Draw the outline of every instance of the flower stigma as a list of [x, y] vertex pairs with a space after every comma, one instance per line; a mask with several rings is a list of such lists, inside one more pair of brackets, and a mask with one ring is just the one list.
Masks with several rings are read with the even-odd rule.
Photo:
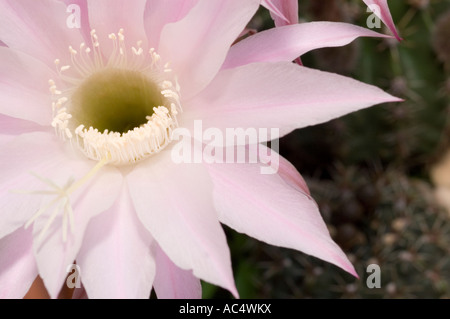
[[55, 64], [59, 78], [58, 84], [53, 78], [48, 81], [53, 99], [52, 105], [53, 117], [51, 125], [62, 140], [68, 142], [87, 157], [98, 162], [86, 175], [77, 181], [72, 178], [62, 187], [44, 177], [32, 174], [51, 189], [50, 190], [25, 192], [40, 195], [53, 195], [54, 198], [42, 206], [25, 224], [26, 229], [46, 212], [53, 209], [37, 238], [40, 243], [56, 217], [62, 212], [62, 239], [66, 243], [68, 228], [74, 234], [74, 215], [70, 200], [70, 196], [98, 173], [100, 169], [106, 165], [120, 166], [133, 164], [159, 152], [167, 146], [172, 140], [173, 131], [178, 127], [177, 116], [181, 111], [180, 94], [180, 87], [168, 63], [164, 64], [161, 58], [152, 47], [146, 55], [142, 46], [142, 41], [138, 41], [136, 47], [126, 48], [124, 30], [120, 29], [118, 33], [108, 35], [113, 45], [109, 58], [102, 50], [95, 29], [90, 32], [92, 46], [81, 43], [77, 52], [71, 45], [69, 49], [71, 64], [61, 66], [61, 60], [56, 59]]

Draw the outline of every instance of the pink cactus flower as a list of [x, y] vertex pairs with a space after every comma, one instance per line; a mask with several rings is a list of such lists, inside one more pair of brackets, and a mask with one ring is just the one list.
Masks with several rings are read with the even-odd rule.
[[178, 145], [174, 133], [181, 129], [191, 133], [194, 121], [202, 121], [204, 129], [249, 128], [278, 128], [282, 136], [297, 128], [314, 125], [376, 104], [400, 100], [377, 88], [342, 76], [295, 65], [289, 61], [305, 52], [328, 45], [343, 45], [360, 36], [383, 36], [369, 30], [342, 23], [311, 23], [264, 31], [231, 46], [260, 6], [260, 0], [83, 0], [75, 1], [45, 0], [0, 0], [0, 84], [0, 298], [22, 298], [37, 276], [41, 277], [50, 296], [54, 299], [66, 283], [69, 268], [75, 261], [88, 298], [148, 298], [153, 287], [159, 298], [201, 298], [200, 279], [227, 289], [237, 298], [238, 292], [234, 283], [229, 250], [221, 223], [270, 244], [299, 250], [334, 264], [357, 277], [355, 270], [341, 249], [333, 242], [302, 177], [286, 160], [280, 158], [278, 173], [265, 175], [260, 173], [261, 163], [175, 163], [172, 150]]

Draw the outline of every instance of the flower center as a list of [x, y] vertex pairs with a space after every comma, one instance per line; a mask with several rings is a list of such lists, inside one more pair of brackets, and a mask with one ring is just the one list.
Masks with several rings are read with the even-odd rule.
[[[134, 163], [160, 151], [171, 142], [173, 130], [177, 127], [176, 115], [181, 110], [178, 85], [167, 64], [163, 66], [159, 55], [151, 48], [147, 55], [143, 53], [140, 42], [128, 51], [125, 45], [125, 37], [122, 28], [118, 34], [110, 34], [109, 38], [113, 41], [113, 51], [107, 60], [101, 50], [95, 30], [91, 31], [92, 50], [83, 43], [80, 46], [80, 53], [69, 46], [72, 64], [59, 67], [60, 60], [55, 60], [62, 81], [68, 85], [65, 90], [59, 91], [54, 80], [49, 81], [51, 91], [54, 97], [53, 109], [54, 113], [52, 125], [62, 139], [72, 141], [88, 158], [99, 161], [107, 159], [108, 164], [121, 165]], [[73, 67], [76, 75], [68, 76], [64, 73]]]
[[72, 114], [77, 124], [95, 128], [102, 132], [106, 130], [122, 133], [126, 133], [130, 130], [143, 125], [147, 122], [146, 116], [150, 116], [154, 113], [153, 108], [164, 104], [163, 98], [157, 85], [149, 80], [146, 76], [136, 71], [123, 70], [117, 69], [107, 69], [94, 74], [83, 82], [81, 86], [76, 90], [72, 96]]

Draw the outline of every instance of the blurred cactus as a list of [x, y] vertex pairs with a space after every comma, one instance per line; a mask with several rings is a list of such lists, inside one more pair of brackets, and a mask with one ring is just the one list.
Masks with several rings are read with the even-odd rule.
[[433, 42], [434, 48], [440, 61], [446, 65], [447, 69], [450, 68], [450, 11], [448, 11], [441, 15], [438, 20], [435, 27], [433, 34]]
[[[354, 42], [341, 48], [326, 48], [315, 51], [311, 54], [313, 57], [317, 68], [345, 75], [350, 73], [355, 68], [360, 52], [358, 42]], [[356, 6], [348, 1], [342, 0], [324, 0], [320, 1], [309, 1], [309, 7], [306, 13], [310, 15], [310, 20], [315, 21], [328, 21], [354, 23], [356, 16], [360, 13], [357, 9], [361, 6]]]

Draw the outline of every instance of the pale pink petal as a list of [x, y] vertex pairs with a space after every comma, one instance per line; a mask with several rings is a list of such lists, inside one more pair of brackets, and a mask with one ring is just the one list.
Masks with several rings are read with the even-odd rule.
[[240, 232], [272, 245], [296, 249], [334, 264], [342, 268], [353, 275], [357, 276], [353, 267], [343, 252], [332, 240], [319, 212], [317, 205], [309, 196], [291, 187], [278, 174], [264, 175], [260, 173], [260, 164], [228, 164], [209, 164], [209, 170], [214, 182], [214, 198], [221, 222]]
[[113, 42], [107, 37], [112, 33], [118, 33], [122, 27], [125, 33], [125, 42], [128, 47], [137, 47], [137, 41], [143, 41], [142, 46], [146, 51], [146, 35], [144, 27], [144, 11], [147, 0], [134, 0], [131, 2], [128, 0], [87, 0], [88, 8], [90, 27], [96, 31], [98, 36], [102, 52], [107, 56], [112, 52]]
[[256, 34], [245, 39], [232, 46], [224, 63], [223, 69], [235, 67], [256, 62], [267, 62], [292, 61], [298, 57], [312, 50], [327, 47], [334, 47], [347, 45], [358, 37], [390, 37], [367, 29], [346, 23], [330, 22], [311, 22], [270, 29]]
[[[0, 0], [0, 7], [0, 39], [11, 48], [27, 53], [45, 62], [47, 65], [52, 66], [55, 59], [59, 58], [61, 61], [70, 62], [70, 57], [68, 49], [69, 45], [77, 46], [84, 41], [79, 29], [75, 28], [68, 28], [67, 23], [70, 14], [66, 12], [66, 5], [62, 2], [50, 0], [33, 1], [25, 0]], [[68, 61], [63, 57], [69, 57]]]
[[351, 112], [384, 102], [396, 102], [401, 100], [388, 94], [376, 87], [362, 83], [347, 77], [302, 67], [288, 62], [256, 63], [236, 68], [221, 71], [210, 85], [198, 96], [184, 103], [185, 112], [183, 125], [187, 127], [192, 126], [195, 119], [202, 119], [204, 129], [212, 127], [218, 128], [225, 132], [227, 128], [279, 128], [281, 137], [295, 129], [325, 122]]
[[19, 118], [35, 122], [42, 125], [46, 125], [50, 126], [52, 119], [52, 101], [48, 81], [50, 79], [55, 78], [55, 73], [41, 62], [27, 55], [6, 47], [0, 47], [0, 113], [13, 117]]
[[[63, 243], [62, 213], [57, 217], [43, 238], [41, 242], [37, 240], [51, 213], [53, 213], [53, 209], [37, 219], [33, 226], [33, 235], [34, 237], [33, 248], [35, 254], [39, 272], [51, 297], [56, 298], [65, 281], [66, 277], [71, 270], [67, 270], [74, 262], [82, 242], [86, 228], [90, 220], [97, 215], [108, 210], [116, 200], [119, 194], [122, 184], [122, 176], [116, 168], [111, 166], [105, 166], [93, 177], [70, 197], [71, 205], [73, 210], [75, 230], [73, 235], [68, 229], [67, 241]], [[96, 162], [85, 160], [76, 162], [67, 163], [65, 175], [67, 179], [72, 176], [77, 181], [91, 170]], [[64, 174], [59, 172], [59, 177]], [[46, 202], [52, 199], [50, 196]]]
[[209, 83], [217, 73], [224, 61], [229, 49], [259, 7], [259, 0], [201, 0], [189, 13], [185, 18], [178, 22], [166, 25], [162, 32], [160, 41], [159, 52], [163, 60], [169, 63], [178, 76], [182, 95], [186, 98], [192, 97]]
[[127, 176], [131, 197], [140, 220], [149, 231], [169, 258], [179, 267], [187, 270], [192, 269], [195, 276], [199, 278], [227, 289], [237, 296], [232, 273], [230, 255], [225, 236], [214, 210], [211, 193], [211, 182], [205, 168], [200, 164], [175, 164], [172, 159], [170, 151], [163, 151], [156, 156], [147, 160], [135, 167], [131, 173]]
[[[25, 224], [38, 209], [42, 200], [41, 196], [26, 194], [22, 192], [48, 189], [48, 186], [43, 183], [31, 173], [35, 173], [43, 177], [54, 179], [60, 185], [64, 185], [71, 174], [70, 164], [74, 160], [70, 158], [70, 148], [65, 148], [63, 143], [53, 134], [42, 132], [36, 132], [34, 133], [24, 134], [12, 140], [5, 144], [0, 145], [2, 151], [0, 154], [0, 167], [2, 167], [2, 174], [0, 174], [0, 215], [2, 222], [0, 225], [0, 238], [12, 232]], [[61, 176], [57, 174], [65, 170], [67, 172]]]
[[149, 232], [144, 228], [136, 215], [130, 199], [128, 189], [124, 183], [120, 195], [113, 206], [107, 211], [93, 218], [87, 228], [80, 251], [77, 257], [77, 263], [80, 267], [82, 281], [89, 297], [94, 299], [101, 298], [130, 298], [149, 299], [152, 288], [152, 284], [155, 273], [155, 260], [151, 251], [152, 239]]
[[277, 27], [298, 23], [298, 0], [263, 0], [261, 4], [269, 10], [271, 16], [275, 23]]
[[1, 239], [0, 240], [0, 299], [23, 298], [36, 278], [38, 273], [32, 250], [32, 240], [31, 229], [25, 230], [23, 228], [17, 230], [13, 233]]
[[[363, 0], [365, 4], [369, 6], [369, 8], [375, 8], [377, 9], [373, 12], [382, 20], [395, 36], [399, 41], [401, 40], [400, 36], [399, 36], [395, 26], [395, 24], [392, 18], [387, 1], [388, 0]], [[378, 6], [376, 7], [371, 7], [373, 6]]]
[[156, 263], [156, 274], [154, 284], [154, 288], [158, 299], [201, 299], [202, 291], [200, 280], [193, 275], [192, 271], [184, 270], [181, 269], [176, 266], [158, 245], [156, 245], [155, 253]]
[[178, 21], [184, 18], [193, 7], [197, 4], [199, 0], [148, 0], [146, 4], [144, 19], [146, 33], [149, 42], [149, 46], [158, 50], [161, 31], [166, 24]]

